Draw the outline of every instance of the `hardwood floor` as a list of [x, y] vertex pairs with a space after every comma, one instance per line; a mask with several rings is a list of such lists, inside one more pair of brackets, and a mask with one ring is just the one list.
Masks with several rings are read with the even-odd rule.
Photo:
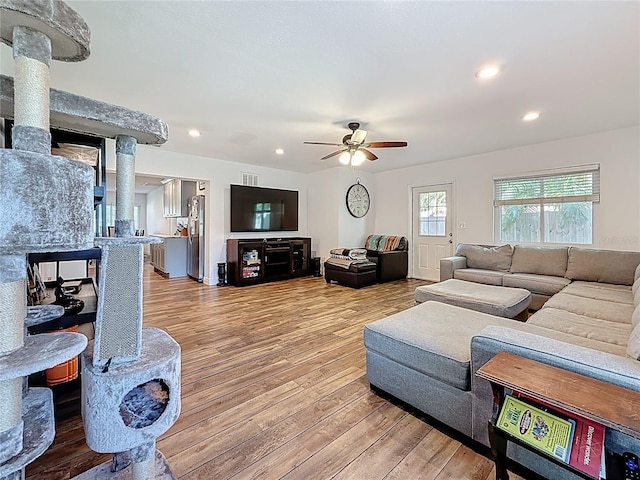
[[[187, 279], [164, 279], [146, 267], [144, 281], [145, 296], [144, 307], [145, 326], [156, 326], [169, 332], [182, 346], [182, 412], [176, 424], [158, 440], [158, 448], [166, 455], [178, 479], [325, 479], [494, 479], [493, 462], [433, 427], [411, 412], [371, 392], [366, 377], [362, 330], [364, 324], [411, 307], [415, 287], [427, 283], [414, 280], [398, 281], [357, 290], [325, 283], [323, 279], [311, 277], [244, 288], [206, 286]], [[91, 452], [85, 444], [81, 418], [77, 416], [58, 423], [56, 439], [52, 447], [26, 470], [28, 479], [58, 480], [70, 478], [111, 457]]]

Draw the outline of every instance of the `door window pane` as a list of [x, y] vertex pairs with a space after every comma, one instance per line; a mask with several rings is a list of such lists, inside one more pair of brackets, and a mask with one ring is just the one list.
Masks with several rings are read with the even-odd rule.
[[419, 201], [420, 209], [420, 235], [444, 236], [446, 227], [446, 191], [440, 191], [436, 192], [420, 193]]

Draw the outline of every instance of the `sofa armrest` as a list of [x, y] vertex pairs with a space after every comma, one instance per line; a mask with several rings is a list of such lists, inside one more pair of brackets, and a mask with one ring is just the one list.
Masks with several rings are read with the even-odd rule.
[[440, 281], [454, 278], [454, 270], [461, 268], [467, 268], [466, 257], [462, 256], [452, 256], [440, 259]]
[[487, 423], [492, 413], [492, 394], [489, 382], [475, 377], [475, 372], [500, 351], [504, 351], [619, 386], [635, 391], [640, 393], [640, 362], [627, 356], [622, 356], [564, 342], [525, 331], [527, 323], [516, 329], [497, 326], [488, 326], [471, 339], [471, 375], [473, 399], [473, 438], [488, 444]]

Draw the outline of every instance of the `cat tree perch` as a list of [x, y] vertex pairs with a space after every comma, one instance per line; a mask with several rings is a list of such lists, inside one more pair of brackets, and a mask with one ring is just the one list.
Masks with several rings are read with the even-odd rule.
[[[133, 222], [135, 156], [137, 143], [160, 144], [167, 140], [167, 125], [156, 117], [49, 88], [49, 66], [51, 59], [76, 62], [88, 58], [90, 31], [80, 16], [60, 0], [37, 1], [0, 0], [0, 34], [2, 42], [13, 47], [15, 78], [0, 76], [0, 117], [14, 119], [12, 150], [0, 149], [0, 402], [5, 410], [0, 418], [0, 480], [23, 479], [24, 467], [43, 453], [54, 439], [53, 401], [50, 390], [23, 387], [23, 378], [82, 353], [82, 410], [88, 446], [101, 453], [114, 453], [114, 461], [78, 475], [79, 480], [125, 479], [142, 480], [174, 478], [164, 457], [155, 447], [156, 438], [175, 422], [180, 412], [180, 347], [173, 339], [162, 330], [142, 327], [142, 281], [143, 245], [157, 240], [134, 236]], [[60, 311], [26, 307], [26, 257], [28, 253], [78, 250], [92, 247], [94, 243], [102, 249], [95, 339], [85, 351], [86, 338], [74, 332], [24, 336], [25, 326], [55, 318]], [[65, 130], [116, 139], [116, 237], [94, 239], [92, 228], [93, 202], [93, 171], [88, 165], [50, 154], [50, 126]]]

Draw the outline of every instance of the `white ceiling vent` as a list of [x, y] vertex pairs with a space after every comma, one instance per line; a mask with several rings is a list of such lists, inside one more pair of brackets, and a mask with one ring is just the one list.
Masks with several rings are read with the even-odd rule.
[[242, 172], [242, 185], [251, 186], [258, 186], [258, 174], [248, 173]]

